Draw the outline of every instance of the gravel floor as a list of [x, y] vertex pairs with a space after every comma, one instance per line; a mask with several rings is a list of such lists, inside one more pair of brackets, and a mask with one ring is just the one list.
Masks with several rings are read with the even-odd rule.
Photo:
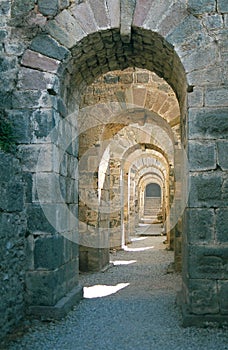
[[[180, 289], [180, 275], [173, 273], [167, 273], [167, 268], [173, 260], [173, 253], [165, 250], [164, 237], [158, 237], [142, 237], [135, 240], [123, 251], [113, 252], [110, 257], [115, 265], [103, 273], [87, 274], [80, 275], [81, 284], [85, 286], [85, 298], [80, 303], [63, 321], [47, 323], [34, 322], [25, 335], [11, 342], [8, 349], [13, 350], [58, 350], [88, 350], [126, 350], [194, 350], [204, 349], [211, 350], [224, 350], [228, 348], [227, 330], [214, 328], [198, 329], [193, 327], [184, 329], [180, 325], [180, 315], [179, 310], [175, 305], [176, 290]], [[102, 288], [98, 285], [107, 286]]]

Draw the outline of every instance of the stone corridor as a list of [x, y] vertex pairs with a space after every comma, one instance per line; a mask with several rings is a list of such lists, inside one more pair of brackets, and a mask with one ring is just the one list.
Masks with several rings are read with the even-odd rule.
[[[0, 341], [28, 318], [57, 319], [67, 314], [82, 297], [81, 273], [95, 273], [96, 277], [109, 276], [114, 271], [136, 269], [125, 282], [118, 276], [115, 284], [131, 283], [108, 300], [132, 291], [134, 278], [144, 285], [148, 271], [157, 277], [155, 265], [142, 266], [135, 263], [110, 269], [103, 275], [99, 273], [110, 263], [110, 252], [123, 248], [126, 255], [137, 254], [132, 260], [140, 261], [140, 254], [157, 254], [154, 250], [131, 252], [129, 245], [132, 236], [148, 224], [161, 226], [169, 252], [159, 251], [162, 256], [172, 256], [172, 269], [181, 274], [178, 293], [183, 325], [202, 326], [209, 323], [225, 326], [228, 322], [228, 126], [227, 50], [228, 0], [0, 0], [0, 295]], [[139, 293], [153, 309], [153, 292], [146, 289], [140, 289]], [[173, 280], [161, 266], [160, 280]], [[146, 328], [153, 322], [153, 313], [145, 317]], [[177, 324], [178, 313], [173, 313], [177, 321], [168, 318], [170, 325]], [[79, 309], [89, 305], [94, 301], [83, 301]], [[145, 234], [152, 234], [154, 226], [150, 226]], [[175, 287], [170, 290], [170, 298], [174, 298]], [[139, 313], [133, 313], [135, 324]], [[144, 244], [142, 239], [131, 244]], [[110, 324], [103, 317], [104, 326]], [[137, 327], [142, 334], [142, 324]], [[134, 328], [132, 319], [128, 324]], [[147, 309], [142, 298], [143, 308]]]
[[[113, 266], [104, 272], [82, 274], [79, 281], [85, 286], [84, 291], [85, 297], [66, 318], [59, 322], [43, 323], [37, 323], [29, 327], [28, 331], [22, 338], [12, 342], [8, 349], [13, 350], [106, 350], [200, 350], [223, 350], [228, 349], [227, 336], [227, 329], [214, 329], [182, 328], [180, 324], [181, 320], [179, 308], [175, 304], [176, 293], [181, 287], [181, 275], [173, 272], [167, 273], [170, 265], [173, 261], [173, 252], [167, 251], [164, 242], [165, 236], [143, 236], [144, 228], [138, 230], [138, 236], [133, 238], [132, 243], [127, 246], [125, 250], [119, 251], [112, 251], [111, 258]], [[152, 231], [151, 227], [147, 227], [148, 231]]]

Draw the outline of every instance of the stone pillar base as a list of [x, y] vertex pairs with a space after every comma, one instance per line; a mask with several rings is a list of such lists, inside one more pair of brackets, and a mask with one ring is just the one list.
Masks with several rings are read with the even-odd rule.
[[182, 291], [177, 292], [177, 297], [176, 301], [178, 306], [180, 306], [182, 315], [182, 326], [185, 327], [190, 327], [192, 326], [199, 327], [203, 328], [213, 326], [220, 327], [224, 326], [228, 326], [228, 315], [216, 314], [204, 314], [200, 315], [198, 314], [194, 314], [190, 312], [188, 306], [184, 303]]
[[51, 320], [59, 320], [66, 316], [71, 309], [83, 298], [83, 290], [82, 286], [79, 285], [75, 287], [55, 304], [54, 306], [29, 306], [27, 312], [28, 316], [41, 319], [42, 321]]

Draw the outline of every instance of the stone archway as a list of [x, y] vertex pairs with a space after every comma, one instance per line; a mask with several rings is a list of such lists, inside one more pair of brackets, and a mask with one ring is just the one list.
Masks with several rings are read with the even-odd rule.
[[[29, 266], [26, 279], [27, 301], [32, 313], [41, 313], [49, 307], [49, 311], [58, 314], [58, 302], [78, 284], [77, 270], [78, 266], [77, 231], [71, 223], [71, 212], [77, 217], [78, 203], [73, 194], [77, 192], [77, 166], [78, 148], [77, 137], [72, 144], [72, 133], [76, 137], [80, 126], [76, 117], [82, 93], [87, 85], [106, 72], [129, 67], [145, 68], [164, 78], [174, 90], [179, 102], [181, 113], [182, 141], [188, 153], [190, 164], [190, 172], [183, 172], [183, 177], [191, 178], [191, 193], [182, 230], [184, 234], [183, 247], [184, 257], [182, 296], [183, 311], [186, 323], [200, 323], [205, 317], [209, 320], [223, 320], [227, 318], [227, 311], [223, 299], [227, 286], [225, 249], [220, 246], [221, 240], [222, 215], [226, 212], [222, 204], [226, 199], [226, 166], [221, 147], [223, 140], [218, 141], [218, 149], [211, 140], [214, 137], [219, 138], [217, 124], [221, 126], [222, 140], [226, 135], [226, 119], [223, 96], [224, 87], [218, 86], [218, 82], [211, 82], [202, 89], [209, 69], [204, 57], [210, 55], [210, 68], [219, 58], [219, 50], [208, 34], [204, 32], [201, 19], [191, 15], [189, 9], [181, 2], [169, 1], [170, 6], [156, 5], [138, 0], [120, 8], [120, 3], [116, 2], [115, 7], [111, 8], [112, 2], [97, 2], [89, 1], [70, 6], [66, 9], [54, 12], [54, 18], [47, 21], [44, 34], [35, 36], [21, 58], [17, 89], [13, 94], [11, 113], [15, 116], [21, 112], [28, 114], [29, 124], [32, 134], [29, 145], [22, 141], [19, 150], [23, 169], [26, 174], [28, 190], [27, 214], [28, 220], [28, 249], [30, 253]], [[204, 166], [198, 161], [202, 153], [206, 155], [209, 148], [213, 155]], [[37, 182], [42, 194], [43, 204], [47, 210], [44, 215], [36, 194]], [[198, 50], [197, 43], [197, 35], [202, 33], [206, 39], [204, 46]], [[53, 129], [53, 124], [59, 125], [59, 139], [54, 132], [48, 137], [49, 131]], [[43, 259], [44, 253], [50, 243], [50, 251], [47, 260]], [[211, 192], [205, 194], [203, 187], [208, 184]], [[204, 69], [204, 74], [198, 82], [198, 73]], [[55, 190], [60, 180], [61, 184], [60, 194]], [[74, 296], [76, 300], [81, 291], [76, 288]], [[217, 223], [217, 232], [213, 231], [215, 218]], [[215, 168], [217, 151], [219, 167]], [[214, 91], [218, 91], [218, 99], [214, 99]], [[188, 185], [187, 180], [184, 188], [187, 193]], [[206, 235], [201, 235], [202, 225]], [[50, 225], [46, 217], [56, 225]], [[189, 109], [187, 114], [187, 91]], [[45, 194], [51, 189], [51, 196]], [[66, 122], [61, 121], [70, 115]], [[193, 221], [195, 226], [194, 233], [192, 227]]]

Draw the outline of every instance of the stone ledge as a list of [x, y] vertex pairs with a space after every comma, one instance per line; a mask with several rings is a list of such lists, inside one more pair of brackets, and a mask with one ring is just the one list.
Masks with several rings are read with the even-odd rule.
[[67, 314], [73, 307], [75, 305], [83, 298], [83, 290], [82, 286], [79, 285], [74, 288], [65, 296], [61, 299], [53, 306], [31, 306], [29, 307], [27, 312], [28, 316], [41, 319], [42, 321], [51, 320], [59, 320], [65, 317]]
[[204, 328], [209, 327], [221, 327], [228, 326], [228, 315], [214, 314], [210, 314], [198, 315], [190, 313], [188, 308], [186, 304], [184, 303], [183, 298], [182, 291], [178, 291], [176, 299], [176, 304], [180, 307], [182, 316], [182, 321], [181, 323], [182, 327], [192, 327], [192, 326]]

